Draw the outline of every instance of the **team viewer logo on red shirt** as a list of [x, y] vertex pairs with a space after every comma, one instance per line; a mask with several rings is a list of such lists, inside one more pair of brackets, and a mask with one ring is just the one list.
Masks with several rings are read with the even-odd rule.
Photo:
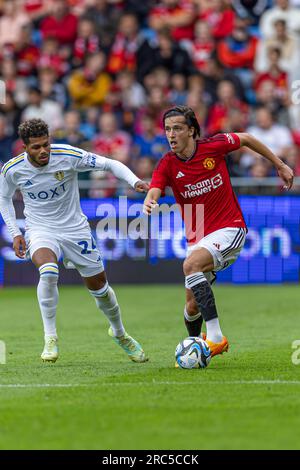
[[215, 160], [212, 158], [206, 158], [203, 162], [203, 166], [208, 170], [213, 170], [215, 167]]

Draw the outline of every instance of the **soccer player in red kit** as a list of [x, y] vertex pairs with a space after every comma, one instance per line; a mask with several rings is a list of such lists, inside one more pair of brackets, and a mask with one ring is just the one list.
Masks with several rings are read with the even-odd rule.
[[[214, 297], [211, 285], [215, 278], [215, 272], [226, 268], [236, 260], [243, 247], [247, 230], [239, 204], [232, 188], [225, 158], [228, 153], [245, 146], [263, 156], [273, 164], [284, 183], [284, 189], [291, 189], [293, 182], [293, 171], [261, 142], [248, 133], [232, 133], [218, 134], [210, 138], [198, 140], [200, 136], [200, 127], [193, 110], [185, 106], [177, 106], [165, 112], [163, 119], [165, 132], [171, 149], [159, 162], [153, 174], [150, 189], [144, 201], [144, 213], [150, 215], [167, 185], [172, 188], [177, 204], [179, 204], [184, 221], [188, 246], [186, 259], [183, 264], [183, 270], [185, 275], [186, 303], [184, 311], [185, 323], [190, 336], [199, 336], [204, 318], [207, 331], [206, 339], [213, 356], [228, 350], [228, 341], [221, 331]], [[193, 210], [186, 210], [188, 205]], [[199, 221], [198, 214], [203, 214]]]

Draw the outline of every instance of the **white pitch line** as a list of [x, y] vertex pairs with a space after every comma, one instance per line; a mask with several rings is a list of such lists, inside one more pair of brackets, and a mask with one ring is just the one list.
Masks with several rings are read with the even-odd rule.
[[117, 386], [142, 386], [165, 385], [175, 385], [173, 386], [182, 385], [184, 386], [189, 385], [197, 386], [206, 385], [300, 385], [300, 381], [296, 380], [257, 380], [249, 381], [245, 380], [229, 381], [208, 381], [206, 380], [197, 382], [195, 381], [163, 381], [141, 382], [108, 382], [85, 384], [70, 384], [72, 383], [66, 384], [0, 384], [0, 389], [3, 388], [61, 388], [84, 387], [94, 387]]
[[92, 386], [89, 384], [0, 384], [0, 388], [62, 388], [79, 387], [83, 387]]

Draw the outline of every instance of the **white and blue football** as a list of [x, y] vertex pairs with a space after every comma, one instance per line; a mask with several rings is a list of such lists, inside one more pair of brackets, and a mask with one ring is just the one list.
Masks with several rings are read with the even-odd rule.
[[199, 337], [187, 337], [177, 345], [175, 352], [175, 356], [176, 362], [180, 368], [189, 369], [193, 369], [204, 368], [208, 366], [210, 362], [211, 358], [211, 352], [209, 347], [203, 339]]

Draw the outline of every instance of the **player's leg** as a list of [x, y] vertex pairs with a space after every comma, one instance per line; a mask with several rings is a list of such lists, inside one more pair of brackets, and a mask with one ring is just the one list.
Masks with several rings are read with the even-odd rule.
[[121, 315], [121, 311], [114, 291], [107, 281], [104, 270], [102, 272], [96, 275], [88, 277], [82, 277], [91, 294], [95, 299], [97, 307], [104, 313], [110, 324], [109, 334], [114, 340], [126, 353], [131, 360], [135, 362], [145, 362], [148, 360], [140, 344], [133, 338], [127, 334], [123, 325]]
[[[203, 321], [203, 317], [198, 307], [197, 303], [193, 294], [192, 290], [186, 288], [186, 303], [184, 309], [184, 319], [185, 325], [190, 336], [199, 336], [201, 332]], [[207, 280], [211, 286], [215, 282], [216, 278], [216, 274], [213, 272], [208, 272], [204, 274]]]
[[199, 311], [201, 312], [206, 324], [207, 334], [207, 339], [216, 343], [221, 342], [223, 337], [219, 323], [217, 310], [214, 295], [210, 285], [205, 276], [204, 273], [213, 271], [214, 267], [214, 260], [212, 254], [205, 248], [199, 248], [191, 253], [186, 259], [183, 266], [186, 282], [186, 288], [192, 291]]
[[120, 308], [114, 291], [108, 283], [106, 276], [105, 271], [103, 271], [95, 275], [88, 277], [83, 277], [83, 280], [90, 293], [94, 298], [97, 306], [104, 314], [108, 320], [112, 329], [114, 336], [120, 336], [124, 335], [125, 331], [122, 321]]
[[207, 277], [207, 273], [212, 271], [225, 269], [233, 263], [237, 259], [244, 244], [245, 240], [246, 229], [242, 228], [225, 228], [212, 233], [203, 238], [198, 246], [189, 251], [189, 255], [184, 262], [184, 271], [186, 278], [186, 287], [191, 289], [193, 293], [198, 307], [201, 312], [206, 324], [207, 332], [207, 341], [212, 350], [213, 355], [218, 354], [224, 351], [228, 350], [228, 341], [222, 334], [219, 322], [214, 296]]
[[184, 309], [184, 320], [189, 336], [200, 336], [203, 320], [203, 318], [199, 309], [193, 293], [191, 289], [186, 288], [186, 303]]
[[207, 334], [206, 340], [211, 350], [213, 356], [228, 350], [228, 342], [225, 336], [223, 336], [220, 326], [218, 316], [214, 295], [210, 285], [205, 276], [204, 273], [213, 271], [215, 267], [214, 259], [211, 253], [205, 248], [199, 248], [191, 253], [184, 262], [185, 283], [186, 287], [192, 291], [196, 301], [199, 311], [201, 311], [203, 318], [206, 324]]
[[58, 289], [57, 285], [59, 276], [57, 255], [50, 248], [39, 248], [32, 254], [32, 261], [38, 269], [40, 274], [40, 278], [37, 288], [37, 295], [43, 323], [44, 329], [45, 345], [41, 357], [44, 361], [55, 362], [58, 357], [58, 346], [56, 326], [56, 312], [58, 300]]
[[71, 267], [76, 268], [82, 277], [90, 293], [94, 297], [97, 307], [104, 313], [110, 324], [109, 335], [119, 344], [133, 361], [138, 362], [145, 362], [147, 359], [143, 350], [139, 343], [127, 334], [123, 325], [120, 307], [114, 291], [107, 281], [100, 253], [89, 229], [85, 229], [81, 233], [71, 236], [65, 237], [61, 244], [64, 259], [64, 263], [67, 268]]

